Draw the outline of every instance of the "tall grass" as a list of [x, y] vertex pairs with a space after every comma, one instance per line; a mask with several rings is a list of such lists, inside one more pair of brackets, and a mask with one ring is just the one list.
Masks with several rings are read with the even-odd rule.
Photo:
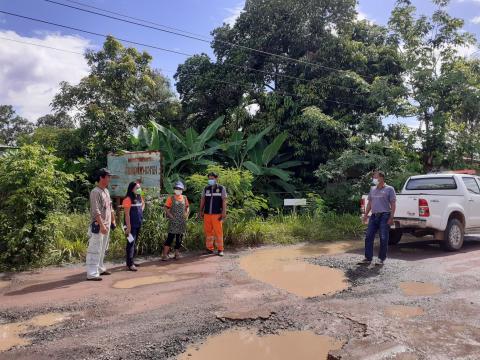
[[[357, 215], [327, 213], [286, 214], [278, 213], [265, 218], [257, 217], [246, 219], [240, 219], [233, 217], [228, 217], [224, 226], [225, 246], [232, 247], [258, 246], [264, 244], [278, 244], [283, 245], [301, 242], [314, 242], [358, 239], [364, 233], [364, 226]], [[88, 244], [87, 231], [89, 223], [89, 215], [84, 213], [74, 213], [72, 214], [57, 214], [51, 219], [53, 239], [49, 253], [49, 257], [44, 260], [41, 265], [81, 262], [85, 261]], [[160, 255], [166, 237], [168, 224], [164, 216], [160, 203], [151, 206], [145, 213], [146, 219], [138, 240], [138, 255]], [[188, 221], [188, 228], [184, 243], [185, 247], [190, 250], [204, 249], [203, 222], [193, 219]], [[124, 258], [125, 254], [126, 239], [120, 225], [112, 232], [107, 257], [111, 260]]]

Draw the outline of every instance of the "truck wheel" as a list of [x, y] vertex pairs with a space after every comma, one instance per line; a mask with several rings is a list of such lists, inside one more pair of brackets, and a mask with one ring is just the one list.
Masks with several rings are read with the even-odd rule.
[[464, 236], [464, 229], [463, 225], [459, 220], [455, 219], [450, 219], [448, 222], [443, 243], [443, 248], [447, 251], [458, 251], [463, 246]]
[[397, 229], [391, 229], [389, 232], [389, 245], [397, 245], [401, 240], [403, 233], [401, 230]]

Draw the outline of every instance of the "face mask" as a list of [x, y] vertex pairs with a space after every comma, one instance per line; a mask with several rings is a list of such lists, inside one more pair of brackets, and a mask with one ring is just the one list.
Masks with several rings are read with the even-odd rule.
[[216, 184], [216, 180], [213, 179], [209, 179], [208, 181], [208, 185], [212, 186]]
[[175, 195], [182, 195], [183, 191], [181, 190], [174, 190]]
[[373, 178], [372, 180], [372, 184], [376, 186], [379, 184], [379, 180], [377, 178]]
[[134, 192], [138, 195], [141, 195], [142, 193], [142, 192], [141, 188], [136, 188], [138, 189]]

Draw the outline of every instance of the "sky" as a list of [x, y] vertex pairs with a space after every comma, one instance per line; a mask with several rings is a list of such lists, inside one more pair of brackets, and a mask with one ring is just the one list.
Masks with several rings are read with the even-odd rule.
[[[51, 112], [49, 104], [59, 88], [59, 82], [64, 81], [75, 84], [88, 73], [88, 67], [82, 55], [86, 49], [98, 49], [102, 45], [104, 38], [0, 13], [0, 104], [13, 105], [18, 114], [32, 121]], [[179, 0], [175, 1], [157, 0], [72, 0], [79, 2], [198, 34], [208, 37], [212, 29], [221, 26], [224, 22], [233, 23], [243, 8], [244, 0]], [[209, 44], [109, 19], [63, 7], [41, 0], [0, 0], [0, 10], [25, 16], [44, 20], [103, 34], [111, 34], [118, 38], [149, 44], [189, 54], [203, 53], [212, 54]], [[452, 15], [465, 19], [465, 30], [472, 32], [480, 39], [480, 0], [452, 0], [448, 10]], [[386, 24], [396, 0], [360, 0], [358, 6], [359, 18], [365, 18], [379, 24]], [[141, 50], [147, 50], [153, 57], [153, 67], [161, 70], [171, 81], [174, 86], [173, 76], [178, 65], [186, 60], [187, 56], [135, 46]], [[431, 0], [413, 0], [419, 11], [430, 14], [432, 10]], [[70, 0], [55, 0], [69, 5], [81, 7]], [[476, 49], [464, 49], [465, 55], [470, 55]], [[35, 46], [31, 44], [43, 45], [49, 48]]]

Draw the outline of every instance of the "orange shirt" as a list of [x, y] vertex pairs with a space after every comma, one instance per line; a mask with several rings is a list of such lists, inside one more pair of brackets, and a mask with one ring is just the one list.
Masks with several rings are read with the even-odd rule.
[[122, 201], [122, 205], [124, 209], [131, 208], [131, 199], [128, 197], [127, 197]]
[[[183, 195], [174, 195], [176, 201], [183, 201], [183, 198], [185, 198], [185, 203], [187, 208], [189, 207], [189, 203], [187, 197]], [[172, 204], [172, 196], [169, 196], [166, 201], [165, 205], [167, 208], [171, 208]]]

